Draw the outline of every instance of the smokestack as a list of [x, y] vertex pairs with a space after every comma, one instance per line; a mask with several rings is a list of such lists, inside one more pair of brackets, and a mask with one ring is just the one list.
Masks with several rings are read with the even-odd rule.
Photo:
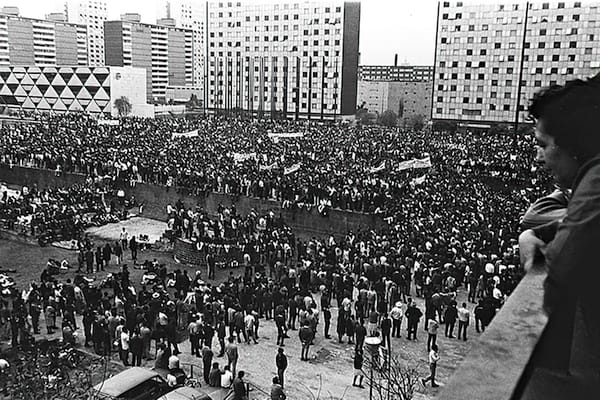
[[397, 66], [398, 64], [398, 54], [395, 54], [394, 61], [394, 66]]

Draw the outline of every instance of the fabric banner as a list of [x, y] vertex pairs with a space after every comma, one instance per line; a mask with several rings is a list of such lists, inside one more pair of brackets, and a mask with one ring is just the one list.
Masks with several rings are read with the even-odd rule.
[[301, 163], [296, 163], [291, 166], [284, 169], [284, 175], [287, 175], [295, 172], [299, 170], [301, 166]]
[[414, 185], [420, 185], [425, 182], [426, 176], [427, 175], [423, 175], [423, 176], [418, 177], [411, 180], [411, 184]]
[[386, 163], [385, 159], [384, 161], [382, 161], [380, 165], [376, 167], [372, 167], [370, 170], [370, 173], [376, 173], [381, 171], [385, 169]]
[[235, 163], [243, 163], [244, 161], [251, 160], [256, 160], [258, 155], [254, 152], [251, 153], [233, 153], [233, 158]]
[[268, 133], [268, 137], [272, 139], [294, 138], [300, 138], [304, 136], [304, 132], [286, 132], [282, 133]]
[[278, 168], [278, 164], [279, 163], [275, 162], [269, 165], [261, 165], [259, 168], [260, 171], [266, 171]]
[[198, 137], [199, 133], [197, 129], [188, 132], [174, 133], [172, 133], [172, 139], [183, 137], [188, 138], [194, 137]]
[[432, 166], [430, 158], [430, 156], [429, 155], [425, 157], [420, 159], [415, 159], [403, 161], [398, 164], [397, 169], [399, 171], [410, 169], [428, 168]]
[[119, 120], [115, 120], [99, 119], [97, 122], [98, 125], [103, 125], [116, 126], [120, 124], [120, 122]]

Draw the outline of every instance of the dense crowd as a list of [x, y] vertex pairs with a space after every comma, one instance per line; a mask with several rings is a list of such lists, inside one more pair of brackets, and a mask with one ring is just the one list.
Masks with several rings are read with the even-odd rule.
[[[149, 355], [150, 342], [156, 339], [157, 367], [168, 368], [168, 354], [178, 352], [181, 329], [189, 335], [192, 353], [202, 357], [207, 384], [212, 364], [213, 337], [219, 342], [219, 355], [227, 354], [229, 368], [235, 377], [237, 356], [235, 341], [256, 342], [262, 318], [273, 318], [278, 330], [277, 344], [283, 344], [290, 330], [298, 328], [303, 347], [302, 360], [307, 358], [320, 321], [324, 322], [324, 337], [329, 337], [331, 308], [337, 305], [336, 339], [357, 343], [355, 359], [362, 360], [362, 345], [367, 335], [398, 336], [404, 317], [409, 338], [417, 338], [416, 326], [424, 316], [425, 328], [436, 331], [435, 323], [445, 323], [453, 328], [445, 334], [452, 338], [455, 320], [465, 329], [465, 306], [457, 308], [456, 293], [464, 287], [470, 302], [478, 304], [473, 310], [477, 330], [484, 329], [522, 276], [516, 239], [520, 231], [519, 220], [532, 200], [547, 192], [549, 178], [535, 169], [530, 135], [519, 138], [467, 133], [415, 132], [384, 128], [215, 118], [146, 120], [125, 118], [119, 126], [98, 125], [95, 120], [83, 115], [71, 114], [60, 116], [40, 116], [41, 124], [4, 127], [0, 140], [0, 161], [9, 164], [82, 172], [93, 177], [111, 176], [116, 180], [153, 182], [201, 193], [213, 190], [279, 200], [294, 205], [321, 205], [383, 214], [386, 224], [374, 230], [352, 231], [338, 237], [300, 239], [275, 215], [239, 215], [235, 208], [220, 207], [215, 218], [198, 209], [186, 209], [182, 202], [167, 205], [169, 228], [178, 235], [196, 243], [208, 266], [207, 282], [199, 271], [192, 277], [183, 270], [167, 271], [167, 267], [149, 263], [145, 266], [159, 278], [140, 288], [129, 281], [129, 272], [118, 255], [119, 273], [113, 275], [106, 289], [94, 288], [82, 275], [74, 282], [61, 283], [47, 273], [24, 295], [3, 302], [3, 312], [12, 327], [15, 344], [21, 331], [38, 330], [35, 321], [43, 311], [49, 328], [55, 326], [52, 315], [63, 314], [63, 329], [73, 330], [75, 312], [84, 315], [85, 344], [92, 343], [100, 355], [118, 348], [125, 365], [132, 353], [136, 364]], [[244, 274], [221, 283], [212, 281], [216, 264], [230, 251], [236, 251], [235, 261], [245, 267]], [[430, 158], [431, 167], [401, 170], [402, 160]], [[302, 132], [304, 137], [271, 141], [269, 132]], [[101, 268], [110, 264], [115, 251], [98, 250]], [[198, 137], [172, 139], [172, 133], [197, 130]], [[425, 310], [418, 310], [413, 297], [425, 298]], [[234, 153], [257, 155], [236, 163]], [[132, 249], [130, 239], [126, 239], [119, 252]], [[289, 168], [300, 163], [299, 170], [289, 173]]]
[[[521, 183], [530, 177], [531, 158], [524, 151], [531, 143], [521, 139], [513, 145], [496, 137], [454, 133], [451, 140], [437, 132], [415, 132], [396, 129], [287, 121], [263, 121], [217, 117], [186, 119], [123, 119], [119, 125], [104, 125], [84, 114], [48, 115], [37, 115], [40, 124], [4, 126], [0, 140], [0, 163], [31, 166], [52, 169], [58, 173], [74, 171], [93, 176], [106, 176], [132, 183], [139, 181], [175, 186], [198, 194], [215, 191], [231, 194], [277, 199], [290, 205], [317, 205], [368, 212], [385, 212], [393, 203], [397, 192], [402, 190], [414, 174], [409, 170], [402, 170], [401, 162], [431, 156], [432, 163], [452, 163], [479, 176], [490, 176]], [[303, 136], [274, 140], [268, 134], [290, 132]], [[173, 133], [196, 131], [198, 136], [173, 138]]]
[[41, 245], [56, 241], [67, 241], [78, 238], [86, 228], [119, 221], [118, 211], [113, 203], [110, 207], [106, 204], [103, 190], [88, 177], [85, 183], [73, 185], [65, 188], [53, 187], [40, 189], [35, 186], [31, 188], [25, 186], [18, 192], [9, 196], [7, 189], [0, 193], [0, 227], [35, 237]]

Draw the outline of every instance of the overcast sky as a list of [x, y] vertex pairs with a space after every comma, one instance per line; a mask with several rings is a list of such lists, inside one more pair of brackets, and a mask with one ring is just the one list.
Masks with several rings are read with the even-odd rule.
[[[432, 65], [434, 57], [435, 31], [436, 26], [437, 0], [362, 0], [361, 5], [361, 20], [360, 39], [361, 65], [392, 65], [394, 60], [394, 54], [398, 54], [399, 63], [406, 63], [414, 65]], [[136, 12], [141, 14], [143, 22], [155, 23], [158, 10], [167, 0], [107, 0], [109, 19], [119, 19], [120, 14], [127, 12]], [[43, 18], [47, 13], [64, 11], [64, 0], [0, 0], [0, 5], [19, 6], [21, 16]], [[257, 3], [273, 2], [276, 0], [256, 0]]]

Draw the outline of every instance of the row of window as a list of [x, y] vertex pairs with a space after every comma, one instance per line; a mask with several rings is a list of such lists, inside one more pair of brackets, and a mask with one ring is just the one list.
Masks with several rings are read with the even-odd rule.
[[[339, 57], [340, 53], [338, 49], [335, 52], [331, 53], [327, 50], [323, 51], [318, 51], [316, 50], [311, 52], [312, 54], [308, 51], [302, 51], [302, 56], [305, 57], [311, 56], [316, 57], [322, 56], [327, 57], [331, 56]], [[217, 52], [211, 51], [210, 53], [210, 57], [216, 57], [214, 56], [222, 57], [226, 56], [229, 57], [233, 57], [234, 55], [232, 51], [225, 52], [221, 51]], [[264, 52], [274, 51], [275, 52], [279, 52], [279, 48], [275, 45], [272, 49], [268, 46], [264, 46], [263, 49]], [[297, 47], [294, 46], [288, 50], [288, 46], [283, 46], [282, 50], [283, 52], [292, 51], [298, 51]], [[253, 52], [259, 52], [261, 51], [259, 46], [255, 46]], [[245, 49], [246, 53], [252, 51], [248, 45]], [[235, 54], [236, 57], [241, 57], [241, 52], [237, 51]]]
[[[287, 11], [290, 7], [290, 3], [284, 3], [283, 5], [283, 9]], [[330, 7], [324, 7], [324, 9], [323, 9], [325, 13], [330, 13], [332, 8]], [[294, 3], [292, 6], [293, 9], [299, 9], [299, 3]], [[228, 9], [233, 7], [233, 3], [228, 1], [227, 5]], [[235, 7], [241, 7], [243, 3], [239, 2], [235, 2]], [[341, 7], [339, 7], [341, 6], [335, 7], [335, 12], [339, 13], [340, 11], [341, 13]], [[314, 13], [316, 14], [322, 11], [318, 8], [314, 8]], [[221, 3], [218, 3], [218, 8], [224, 8], [224, 3], [219, 2]], [[279, 4], [275, 4], [274, 6], [274, 10], [279, 10]], [[208, 5], [211, 6], [215, 6], [212, 3]]]

